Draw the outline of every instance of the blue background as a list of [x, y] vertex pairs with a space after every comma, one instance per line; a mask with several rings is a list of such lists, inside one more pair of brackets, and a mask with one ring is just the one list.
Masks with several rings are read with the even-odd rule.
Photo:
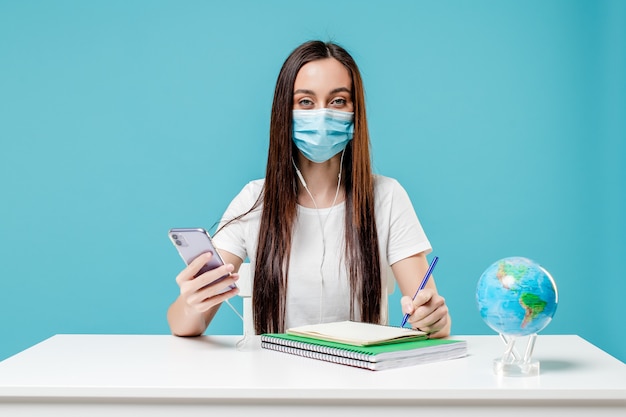
[[[168, 333], [166, 310], [178, 293], [174, 278], [183, 265], [165, 234], [170, 227], [199, 226], [211, 228], [246, 181], [264, 176], [273, 85], [284, 58], [301, 42], [315, 38], [338, 41], [354, 55], [364, 76], [375, 171], [398, 179], [406, 187], [440, 261], [434, 276], [451, 309], [454, 334], [494, 334], [478, 314], [474, 293], [480, 274], [495, 261], [508, 256], [527, 256], [551, 271], [559, 289], [559, 308], [544, 334], [578, 334], [625, 362], [624, 316], [626, 233], [626, 2], [622, 1], [270, 1], [0, 1], [0, 360], [57, 333]], [[241, 319], [224, 307], [208, 331], [219, 334], [241, 334]], [[391, 302], [391, 318], [401, 319], [397, 290]]]

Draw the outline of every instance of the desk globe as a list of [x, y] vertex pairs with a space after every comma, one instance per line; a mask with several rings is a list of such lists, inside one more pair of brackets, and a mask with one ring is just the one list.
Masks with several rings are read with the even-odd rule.
[[[533, 376], [539, 374], [539, 362], [531, 359], [537, 333], [546, 327], [554, 316], [558, 301], [557, 287], [550, 273], [536, 262], [524, 257], [507, 257], [499, 260], [488, 267], [481, 276], [477, 284], [476, 299], [481, 316], [488, 326], [499, 333], [506, 345], [503, 356], [494, 360], [494, 372], [499, 375], [508, 376]], [[516, 338], [528, 336], [528, 341], [524, 354], [520, 355], [515, 349]]]

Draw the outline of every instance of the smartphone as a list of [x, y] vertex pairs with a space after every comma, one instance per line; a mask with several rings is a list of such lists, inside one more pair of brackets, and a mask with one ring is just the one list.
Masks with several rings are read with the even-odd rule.
[[[187, 265], [200, 255], [210, 251], [213, 255], [209, 261], [204, 265], [196, 275], [197, 276], [225, 264], [215, 248], [208, 232], [202, 228], [171, 228], [168, 233], [170, 239], [176, 248], [180, 256]], [[214, 282], [218, 282], [228, 277], [231, 274], [226, 274]], [[224, 292], [237, 287], [233, 284], [225, 288]]]

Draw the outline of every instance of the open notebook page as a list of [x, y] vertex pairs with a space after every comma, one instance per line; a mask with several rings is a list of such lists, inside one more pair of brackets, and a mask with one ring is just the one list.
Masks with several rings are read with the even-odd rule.
[[427, 333], [418, 330], [377, 324], [365, 323], [353, 321], [342, 321], [338, 322], [324, 323], [319, 324], [300, 326], [288, 329], [286, 333], [296, 335], [349, 344], [357, 346], [364, 346], [408, 340], [424, 339], [427, 338]]

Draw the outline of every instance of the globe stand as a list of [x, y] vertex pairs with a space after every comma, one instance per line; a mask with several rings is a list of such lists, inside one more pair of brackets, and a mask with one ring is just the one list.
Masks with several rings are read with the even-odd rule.
[[532, 360], [532, 356], [537, 334], [530, 334], [523, 357], [515, 350], [516, 337], [499, 334], [506, 345], [505, 351], [502, 357], [494, 359], [493, 368], [496, 375], [503, 376], [519, 376], [523, 377], [539, 375], [540, 369], [540, 363], [536, 360]]

